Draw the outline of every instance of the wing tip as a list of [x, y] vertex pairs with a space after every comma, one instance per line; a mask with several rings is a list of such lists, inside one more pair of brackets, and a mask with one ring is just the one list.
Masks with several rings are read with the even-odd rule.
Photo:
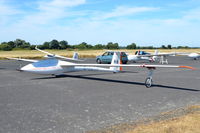
[[188, 66], [179, 66], [179, 68], [185, 68], [193, 70], [196, 70], [196, 68]]

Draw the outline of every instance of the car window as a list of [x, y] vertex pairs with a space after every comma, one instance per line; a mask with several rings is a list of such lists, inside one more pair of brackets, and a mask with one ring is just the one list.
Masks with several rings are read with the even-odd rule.
[[121, 52], [122, 56], [126, 56], [126, 53], [125, 52]]
[[144, 55], [148, 55], [150, 53], [144, 52]]
[[106, 52], [102, 55], [105, 56], [109, 55], [108, 54], [108, 52]]
[[108, 55], [113, 55], [113, 52], [108, 52], [107, 56]]

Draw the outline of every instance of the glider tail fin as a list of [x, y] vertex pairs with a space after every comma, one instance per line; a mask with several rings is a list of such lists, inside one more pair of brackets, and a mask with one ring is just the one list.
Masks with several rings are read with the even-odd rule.
[[[119, 65], [120, 63], [120, 52], [114, 52], [111, 63], [111, 65]], [[110, 67], [110, 70], [113, 70], [113, 72], [119, 72], [120, 71], [120, 67]]]
[[78, 60], [79, 56], [78, 58], [78, 53], [76, 52], [74, 52], [73, 57], [73, 59]]
[[157, 56], [159, 52], [157, 49], [156, 49], [154, 53], [155, 56], [152, 56], [151, 59], [152, 62], [158, 61], [158, 56]]
[[154, 54], [157, 55], [158, 55], [158, 50], [155, 50]]

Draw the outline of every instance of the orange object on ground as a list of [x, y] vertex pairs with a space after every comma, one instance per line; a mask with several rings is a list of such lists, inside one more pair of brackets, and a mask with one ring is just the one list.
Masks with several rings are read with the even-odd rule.
[[[122, 64], [122, 52], [120, 52], [120, 64]], [[122, 67], [120, 67], [120, 71], [122, 71]]]

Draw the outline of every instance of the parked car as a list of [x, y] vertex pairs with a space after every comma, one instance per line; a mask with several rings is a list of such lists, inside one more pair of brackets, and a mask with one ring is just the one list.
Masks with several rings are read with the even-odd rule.
[[[98, 64], [105, 63], [111, 63], [114, 52], [112, 51], [109, 51], [105, 52], [105, 53], [101, 55], [96, 57], [96, 61]], [[125, 52], [121, 52], [122, 59], [122, 63], [125, 64], [128, 62], [127, 54]]]

